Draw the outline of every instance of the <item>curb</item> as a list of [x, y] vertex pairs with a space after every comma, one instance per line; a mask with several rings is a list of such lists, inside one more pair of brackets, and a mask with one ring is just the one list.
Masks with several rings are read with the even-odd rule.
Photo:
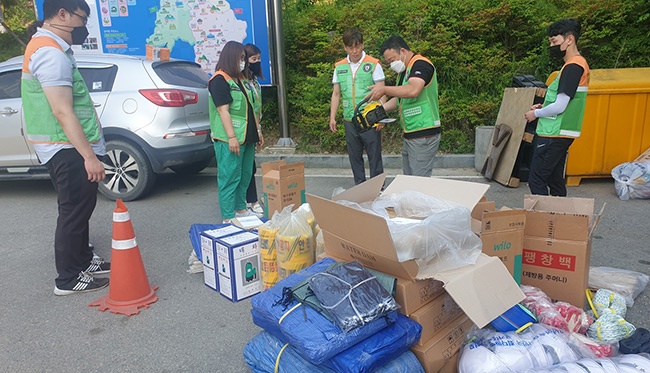
[[[304, 162], [306, 167], [311, 168], [350, 168], [349, 160], [347, 155], [330, 155], [320, 154], [316, 155], [302, 154], [258, 154], [254, 155], [258, 164], [285, 159], [287, 163]], [[475, 168], [475, 156], [472, 154], [460, 154], [458, 155], [436, 155], [434, 162], [434, 168]], [[402, 169], [402, 155], [383, 155], [382, 158], [384, 168], [389, 169]]]

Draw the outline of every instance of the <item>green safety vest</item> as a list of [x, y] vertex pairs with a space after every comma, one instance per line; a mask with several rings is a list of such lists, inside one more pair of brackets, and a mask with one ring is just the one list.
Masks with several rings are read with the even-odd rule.
[[250, 85], [250, 87], [247, 87], [253, 95], [249, 95], [250, 101], [253, 109], [254, 115], [255, 113], [257, 123], [261, 122], [262, 110], [262, 98], [261, 87], [256, 77], [252, 79], [247, 81], [243, 85]]
[[[429, 84], [425, 86], [418, 97], [412, 98], [398, 98], [400, 114], [400, 121], [403, 131], [407, 133], [419, 131], [427, 129], [440, 127], [440, 118], [438, 96], [437, 74], [434, 68], [434, 74]], [[423, 60], [431, 64], [429, 60], [424, 57], [416, 54], [409, 62], [405, 73], [405, 77], [401, 85], [406, 85], [413, 65], [417, 60]]]
[[[25, 51], [22, 69], [21, 92], [25, 122], [25, 129], [28, 141], [36, 143], [55, 143], [70, 144], [70, 141], [64, 132], [62, 127], [54, 115], [40, 83], [29, 71], [29, 62], [33, 53], [41, 47], [55, 47], [64, 53], [58, 42], [48, 36], [40, 36], [31, 39]], [[101, 140], [101, 135], [95, 109], [87, 87], [76, 66], [73, 71], [73, 84], [72, 88], [73, 100], [73, 110], [80, 123], [86, 137], [91, 144]]]
[[539, 117], [536, 131], [538, 136], [547, 137], [558, 137], [575, 138], [580, 137], [585, 110], [589, 79], [589, 67], [584, 57], [578, 55], [569, 59], [563, 66], [561, 70], [548, 88], [545, 96], [544, 107], [555, 102], [557, 98], [560, 77], [564, 68], [571, 63], [577, 64], [583, 67], [583, 73], [574, 97], [570, 99], [564, 112], [552, 117]]
[[[227, 74], [220, 70], [213, 75], [212, 79], [219, 75], [224, 77], [230, 88], [230, 94], [233, 100], [229, 105], [229, 112], [232, 120], [232, 124], [235, 135], [239, 143], [243, 144], [246, 138], [248, 118], [248, 104], [246, 94], [250, 95], [253, 94], [249, 89], [247, 84], [243, 84], [244, 88], [249, 92], [244, 93], [234, 80]], [[212, 98], [210, 96], [209, 103], [209, 109], [210, 125], [213, 139], [225, 142], [228, 142], [228, 136], [222, 122], [221, 118]]]
[[354, 111], [358, 102], [362, 101], [370, 91], [368, 87], [375, 84], [372, 76], [379, 60], [367, 55], [360, 61], [360, 65], [355, 74], [352, 74], [351, 67], [347, 58], [339, 61], [335, 65], [335, 71], [340, 88], [343, 108], [343, 116], [344, 120], [351, 121], [354, 115]]

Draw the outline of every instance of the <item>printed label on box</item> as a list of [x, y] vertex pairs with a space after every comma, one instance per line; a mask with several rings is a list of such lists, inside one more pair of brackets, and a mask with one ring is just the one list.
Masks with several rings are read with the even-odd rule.
[[217, 285], [217, 281], [216, 274], [214, 269], [204, 265], [204, 283], [208, 286], [213, 289], [218, 290]]
[[574, 272], [576, 263], [576, 256], [570, 255], [524, 249], [523, 252], [523, 262], [528, 265], [543, 267]]
[[202, 260], [203, 264], [211, 269], [215, 268], [214, 258], [213, 245], [213, 241], [209, 238], [201, 235], [200, 240], [201, 238]]

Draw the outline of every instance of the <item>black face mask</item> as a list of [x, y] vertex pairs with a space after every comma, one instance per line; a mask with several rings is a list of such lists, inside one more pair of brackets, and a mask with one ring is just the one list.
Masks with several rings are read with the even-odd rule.
[[86, 39], [89, 33], [87, 27], [85, 26], [82, 26], [78, 27], [74, 27], [71, 32], [72, 42], [73, 45], [82, 45]]
[[549, 48], [550, 57], [558, 59], [562, 59], [564, 58], [566, 54], [566, 50], [561, 50], [561, 45], [554, 45]]
[[261, 73], [261, 62], [254, 62], [256, 63], [251, 63], [249, 64], [249, 68], [254, 75], [259, 77], [259, 76], [263, 75]]

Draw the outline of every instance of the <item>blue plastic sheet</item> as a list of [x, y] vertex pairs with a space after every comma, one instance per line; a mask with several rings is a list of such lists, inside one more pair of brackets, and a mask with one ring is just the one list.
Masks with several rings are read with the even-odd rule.
[[[341, 370], [335, 366], [330, 367], [327, 363], [319, 365], [315, 365], [302, 358], [292, 346], [287, 346], [282, 352], [278, 361], [278, 373], [300, 372], [319, 373], [348, 372], [402, 373], [424, 373], [423, 368], [413, 353], [407, 350], [388, 362], [384, 362], [380, 367], [374, 370], [370, 367], [365, 368], [360, 366], [359, 361], [368, 355], [362, 343], [337, 356], [336, 360], [344, 364], [349, 361], [350, 365]], [[266, 331], [262, 331], [248, 342], [244, 350], [245, 361], [254, 373], [274, 373], [277, 358], [285, 344], [280, 340]]]
[[219, 228], [224, 226], [227, 224], [192, 224], [190, 228], [189, 233], [190, 239], [195, 253], [198, 259], [202, 261], [202, 253], [201, 246], [200, 233], [205, 231]]
[[[347, 334], [315, 310], [307, 306], [301, 305], [294, 300], [285, 306], [277, 303], [283, 296], [283, 288], [290, 288], [316, 273], [322, 272], [335, 262], [332, 258], [326, 258], [311, 266], [282, 280], [275, 286], [253, 297], [251, 301], [252, 307], [253, 322], [268, 331], [281, 340], [288, 343], [296, 348], [300, 355], [311, 363], [318, 365], [393, 324], [398, 318], [398, 314], [393, 311], [383, 318], [377, 319], [359, 328], [353, 330]], [[413, 343], [418, 340], [421, 330], [419, 324], [406, 319], [416, 325], [418, 329]]]

